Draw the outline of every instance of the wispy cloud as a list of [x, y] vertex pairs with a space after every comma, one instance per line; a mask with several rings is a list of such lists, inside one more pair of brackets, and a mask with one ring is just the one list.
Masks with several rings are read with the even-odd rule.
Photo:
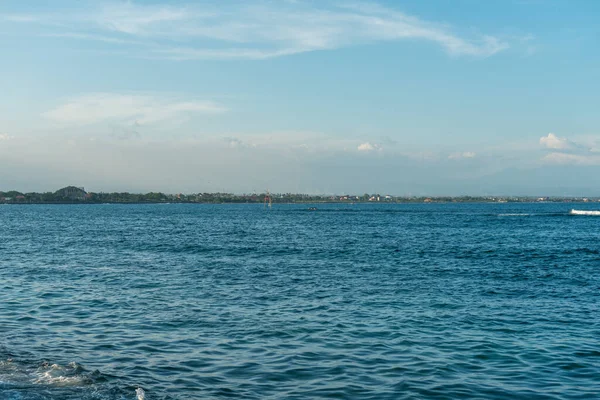
[[553, 152], [544, 156], [542, 159], [543, 162], [551, 164], [568, 165], [600, 165], [600, 155], [596, 154], [575, 154], [565, 153]]
[[40, 17], [35, 15], [12, 15], [8, 14], [8, 15], [4, 14], [6, 15], [0, 15], [0, 20], [3, 20], [8, 22], [23, 23], [32, 22], [36, 22], [40, 21]]
[[474, 152], [468, 151], [466, 152], [458, 152], [448, 155], [448, 159], [452, 160], [465, 159], [470, 159], [475, 157], [476, 155], [476, 153]]
[[41, 115], [46, 118], [62, 124], [85, 125], [106, 122], [120, 122], [141, 125], [150, 124], [187, 116], [197, 113], [218, 113], [226, 111], [226, 109], [214, 103], [206, 101], [189, 100], [164, 96], [140, 94], [92, 93], [71, 99], [51, 110]]
[[237, 137], [224, 137], [223, 139], [225, 143], [227, 143], [228, 147], [233, 148], [256, 148], [257, 144], [243, 140]]
[[128, 41], [135, 40], [139, 56], [164, 58], [178, 60], [203, 59], [263, 59], [319, 50], [326, 50], [384, 41], [419, 40], [438, 44], [449, 54], [457, 56], [491, 56], [509, 47], [508, 43], [492, 35], [464, 36], [445, 26], [405, 14], [395, 9], [372, 4], [337, 5], [330, 2], [262, 2], [257, 3], [227, 2], [215, 6], [191, 4], [187, 6], [161, 5], [133, 2], [104, 3], [98, 7], [55, 15], [18, 15], [4, 16], [14, 22], [37, 24], [44, 34], [51, 34], [65, 38], [110, 41], [116, 44], [131, 45]]
[[178, 30], [177, 28], [181, 22], [200, 17], [205, 15], [194, 15], [184, 7], [176, 7], [157, 5], [136, 5], [130, 2], [120, 3], [106, 4], [100, 8], [99, 12], [94, 19], [99, 26], [109, 31], [113, 31], [120, 32], [132, 35], [145, 36], [150, 36], [159, 34], [167, 34]]
[[96, 41], [123, 45], [127, 44], [134, 45], [140, 45], [144, 46], [146, 44], [142, 41], [138, 41], [129, 39], [107, 36], [94, 34], [79, 33], [67, 32], [62, 33], [50, 33], [42, 34], [41, 37], [57, 38], [72, 39], [90, 41]]

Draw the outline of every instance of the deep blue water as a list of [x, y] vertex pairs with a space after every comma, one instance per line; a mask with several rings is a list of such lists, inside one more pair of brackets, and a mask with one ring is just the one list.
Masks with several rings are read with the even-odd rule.
[[0, 206], [0, 399], [136, 399], [135, 389], [144, 388], [146, 399], [454, 399], [600, 399], [600, 217], [568, 215], [570, 208], [600, 209], [600, 204], [499, 204], [319, 205], [317, 211], [307, 211], [308, 205], [275, 205], [269, 212], [258, 205], [100, 205]]

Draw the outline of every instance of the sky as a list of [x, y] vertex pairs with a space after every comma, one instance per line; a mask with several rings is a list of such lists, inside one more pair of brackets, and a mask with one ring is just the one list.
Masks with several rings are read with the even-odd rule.
[[0, 0], [0, 190], [51, 191], [71, 184], [92, 191], [113, 191], [187, 193], [226, 191], [235, 193], [286, 192], [319, 194], [372, 193], [399, 195], [483, 195], [600, 196], [600, 2], [593, 0], [437, 0], [339, 1], [317, 0], [214, 0], [208, 1]]

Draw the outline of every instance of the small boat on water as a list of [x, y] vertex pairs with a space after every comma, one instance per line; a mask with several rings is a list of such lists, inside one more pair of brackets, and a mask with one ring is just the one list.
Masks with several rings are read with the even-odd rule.
[[596, 216], [600, 216], [600, 210], [578, 210], [572, 209], [569, 214], [572, 215], [581, 215]]

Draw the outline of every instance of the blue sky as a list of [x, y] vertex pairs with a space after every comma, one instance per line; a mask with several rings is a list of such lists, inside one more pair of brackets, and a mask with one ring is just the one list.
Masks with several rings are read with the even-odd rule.
[[111, 190], [187, 192], [214, 191], [252, 192], [265, 190], [319, 193], [374, 192], [402, 195], [475, 194], [600, 195], [600, 50], [600, 2], [555, 0], [457, 1], [321, 1], [311, 0], [217, 1], [91, 1], [59, 0], [51, 2], [0, 0], [0, 87], [0, 189], [52, 190], [71, 183], [92, 190]]

